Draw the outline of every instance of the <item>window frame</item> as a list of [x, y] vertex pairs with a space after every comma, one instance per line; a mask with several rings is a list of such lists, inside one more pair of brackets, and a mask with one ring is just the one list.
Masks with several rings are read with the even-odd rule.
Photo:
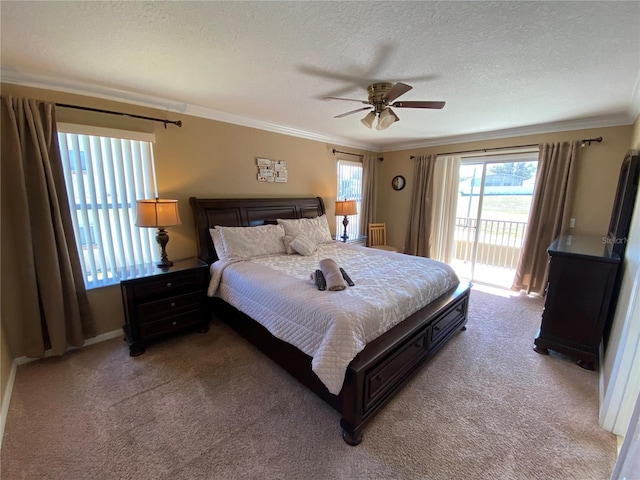
[[[357, 210], [357, 214], [348, 217], [349, 223], [347, 229], [347, 233], [350, 239], [355, 239], [363, 235], [360, 226], [360, 220], [362, 212], [363, 170], [363, 162], [337, 158], [336, 175], [337, 178], [336, 183], [337, 188], [336, 193], [336, 200], [356, 200]], [[346, 196], [341, 186], [341, 165], [359, 170], [360, 181], [359, 188], [356, 188], [355, 195], [348, 192]], [[340, 238], [344, 231], [343, 216], [336, 216], [336, 238]]]
[[157, 197], [153, 148], [154, 134], [66, 123], [57, 123], [58, 137], [63, 170], [76, 242], [86, 288], [90, 289], [119, 283], [122, 273], [157, 260], [158, 252], [154, 229], [135, 227], [136, 200]]

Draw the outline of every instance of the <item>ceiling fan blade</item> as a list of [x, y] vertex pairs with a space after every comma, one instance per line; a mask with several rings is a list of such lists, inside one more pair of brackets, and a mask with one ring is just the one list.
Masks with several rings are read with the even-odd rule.
[[332, 72], [325, 70], [312, 66], [301, 66], [297, 68], [302, 73], [322, 78], [341, 81], [352, 84], [354, 86], [359, 86], [361, 79], [360, 75], [353, 76], [336, 72]]
[[387, 102], [391, 102], [405, 93], [414, 88], [401, 82], [398, 82], [388, 91], [384, 98]]
[[403, 108], [421, 108], [438, 109], [442, 109], [445, 105], [445, 101], [407, 101], [403, 102], [402, 101], [393, 103], [392, 107]]
[[368, 106], [370, 107], [364, 107], [354, 110], [338, 115], [337, 115], [332, 118], [340, 118], [359, 112], [366, 110], [370, 110], [372, 107]]
[[328, 96], [323, 98], [326, 100], [338, 100], [351, 101], [360, 103], [369, 105], [369, 102], [364, 100], [360, 100], [347, 98], [335, 97]]

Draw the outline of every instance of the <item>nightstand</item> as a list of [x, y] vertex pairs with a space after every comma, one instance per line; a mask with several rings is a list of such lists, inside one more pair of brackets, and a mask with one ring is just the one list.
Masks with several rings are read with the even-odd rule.
[[200, 332], [208, 332], [209, 322], [206, 300], [206, 292], [209, 278], [208, 265], [195, 257], [175, 261], [171, 268], [158, 268], [155, 263], [136, 266], [119, 272], [125, 317], [124, 334], [129, 346], [131, 357], [144, 353], [148, 344], [158, 339], [170, 336], [189, 329], [196, 329]]
[[345, 241], [343, 240], [341, 235], [337, 235], [333, 238], [337, 241], [340, 241], [344, 243], [355, 244], [363, 246], [366, 246], [367, 236], [358, 236], [354, 238], [348, 238], [345, 243]]

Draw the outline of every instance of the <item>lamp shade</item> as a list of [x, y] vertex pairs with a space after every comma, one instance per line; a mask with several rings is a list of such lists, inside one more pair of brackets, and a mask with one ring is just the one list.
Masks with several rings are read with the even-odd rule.
[[136, 226], [141, 227], [152, 227], [161, 228], [181, 224], [178, 208], [178, 201], [169, 199], [157, 199], [149, 199], [137, 200], [137, 211]]
[[376, 115], [373, 110], [372, 112], [371, 110], [363, 119], [361, 119], [362, 124], [369, 128], [372, 128], [373, 123], [376, 117]]
[[384, 130], [390, 126], [396, 121], [396, 117], [390, 109], [387, 108], [380, 112], [378, 122], [376, 129], [379, 130]]
[[335, 210], [335, 216], [344, 216], [353, 215], [357, 214], [357, 205], [355, 200], [346, 200], [342, 201], [336, 201]]

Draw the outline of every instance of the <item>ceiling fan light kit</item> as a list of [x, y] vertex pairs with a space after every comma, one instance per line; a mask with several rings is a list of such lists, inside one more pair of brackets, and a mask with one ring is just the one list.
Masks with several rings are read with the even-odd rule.
[[412, 89], [412, 87], [403, 83], [399, 82], [395, 84], [387, 82], [373, 83], [367, 88], [368, 94], [368, 101], [335, 97], [326, 97], [326, 99], [353, 101], [370, 106], [359, 108], [336, 116], [333, 118], [341, 118], [359, 112], [366, 110], [370, 110], [368, 114], [360, 120], [362, 124], [371, 129], [376, 116], [378, 117], [377, 130], [384, 130], [400, 119], [390, 107], [399, 108], [415, 108], [442, 109], [446, 103], [442, 101], [412, 101], [391, 103], [400, 96]]

